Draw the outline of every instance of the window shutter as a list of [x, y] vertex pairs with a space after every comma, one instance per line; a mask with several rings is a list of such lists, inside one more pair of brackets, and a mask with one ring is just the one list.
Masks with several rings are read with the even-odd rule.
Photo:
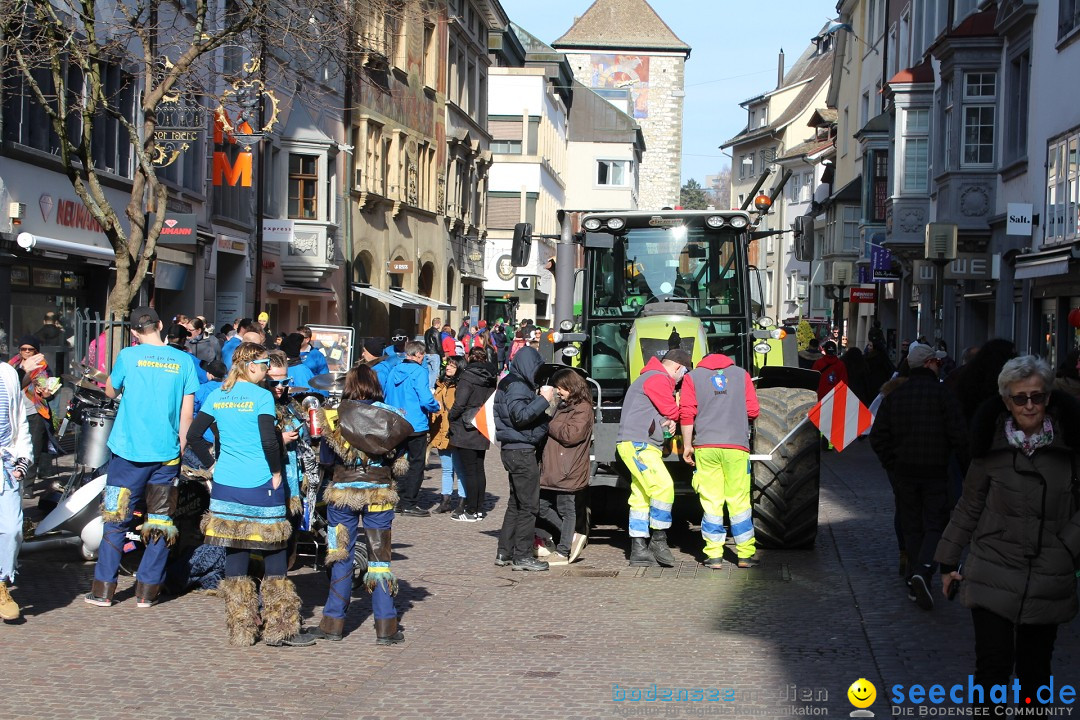
[[488, 215], [487, 228], [492, 229], [512, 229], [520, 220], [520, 196], [488, 196]]

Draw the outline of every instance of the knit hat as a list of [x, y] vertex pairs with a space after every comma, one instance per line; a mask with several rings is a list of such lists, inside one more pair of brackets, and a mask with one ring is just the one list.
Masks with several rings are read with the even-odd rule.
[[375, 337], [366, 339], [363, 343], [363, 348], [371, 355], [375, 357], [381, 356], [385, 348], [385, 341], [380, 338], [373, 338]]
[[19, 339], [18, 346], [16, 347], [28, 346], [32, 346], [36, 352], [40, 352], [40, 340], [36, 337], [32, 335], [28, 335]]
[[304, 338], [300, 333], [291, 333], [281, 343], [280, 348], [286, 355], [290, 359], [299, 358]]

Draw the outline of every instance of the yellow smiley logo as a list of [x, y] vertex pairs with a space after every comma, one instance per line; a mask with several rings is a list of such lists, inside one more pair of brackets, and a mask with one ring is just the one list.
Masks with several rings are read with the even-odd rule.
[[876, 698], [876, 689], [874, 685], [864, 678], [859, 678], [848, 688], [847, 695], [849, 700], [854, 707], [862, 709], [871, 706]]

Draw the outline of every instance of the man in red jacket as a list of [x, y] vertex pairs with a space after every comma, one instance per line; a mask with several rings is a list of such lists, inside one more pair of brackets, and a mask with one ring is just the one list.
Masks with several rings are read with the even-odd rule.
[[830, 340], [821, 345], [824, 355], [813, 364], [812, 369], [821, 373], [817, 393], [819, 400], [825, 396], [832, 388], [840, 382], [848, 383], [848, 377], [846, 367], [843, 362], [838, 356], [838, 349], [836, 343]]
[[691, 356], [684, 349], [668, 350], [662, 360], [655, 357], [650, 358], [638, 377], [628, 389], [623, 403], [622, 414], [615, 448], [631, 473], [631, 490], [629, 500], [629, 532], [631, 539], [631, 551], [629, 561], [630, 566], [674, 565], [674, 558], [667, 544], [666, 531], [671, 525], [671, 510], [674, 499], [673, 481], [664, 464], [662, 449], [665, 438], [673, 436], [679, 416], [679, 407], [675, 399], [675, 387], [692, 365]]
[[683, 458], [688, 464], [697, 466], [692, 481], [703, 508], [702, 532], [705, 542], [705, 567], [720, 570], [726, 536], [723, 516], [726, 503], [736, 550], [738, 568], [750, 568], [758, 566], [750, 498], [749, 447], [749, 421], [759, 416], [759, 404], [750, 375], [724, 354], [713, 353], [706, 356], [683, 380], [680, 398], [680, 417], [684, 447]]

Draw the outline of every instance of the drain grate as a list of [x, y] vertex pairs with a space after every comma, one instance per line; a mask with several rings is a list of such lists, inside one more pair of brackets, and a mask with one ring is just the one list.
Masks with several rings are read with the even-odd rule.
[[557, 677], [560, 673], [560, 671], [534, 671], [526, 671], [523, 676], [526, 678], [548, 678], [548, 679]]
[[564, 571], [563, 577], [598, 577], [602, 578], [619, 577], [622, 571], [618, 570], [588, 569], [583, 569], [572, 568]]
[[[553, 633], [542, 634], [534, 635], [534, 639], [543, 640], [557, 640], [566, 639], [565, 635]], [[537, 673], [541, 671], [530, 671], [525, 675], [528, 677], [543, 677], [548, 676], [541, 674], [532, 674]], [[550, 674], [553, 676], [559, 673], [555, 672]]]

